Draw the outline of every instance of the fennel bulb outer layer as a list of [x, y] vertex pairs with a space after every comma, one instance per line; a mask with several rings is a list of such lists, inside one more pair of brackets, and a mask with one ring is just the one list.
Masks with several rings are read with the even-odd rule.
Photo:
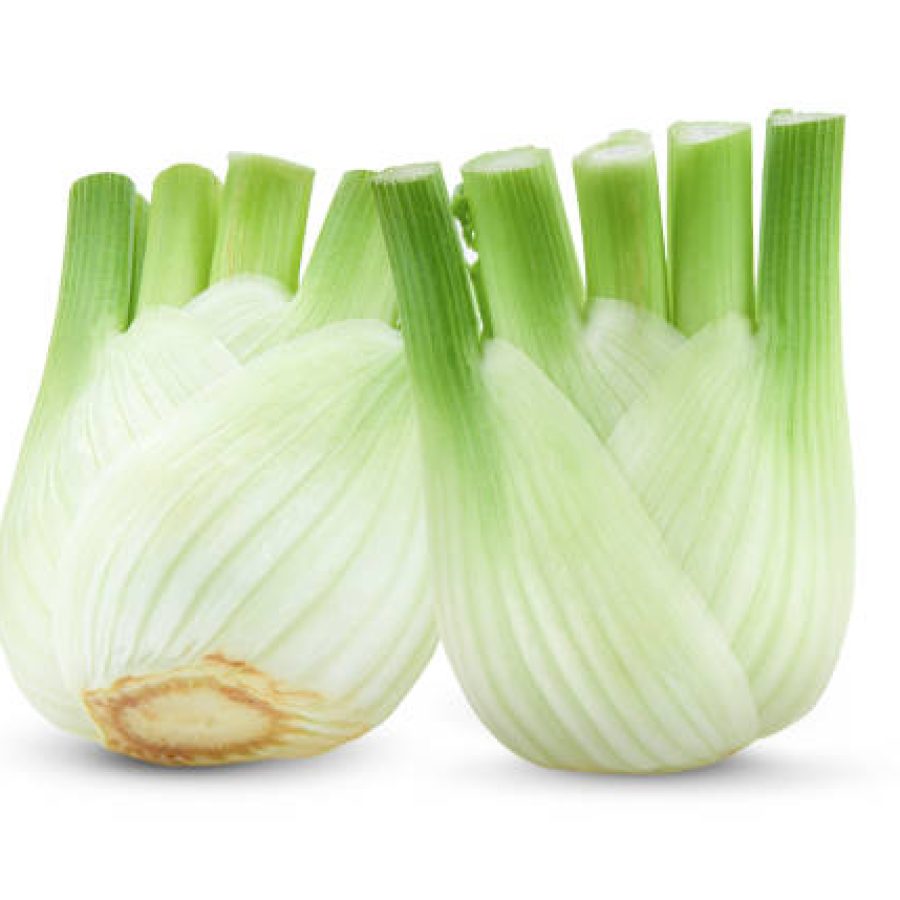
[[368, 172], [348, 173], [339, 186], [299, 289], [297, 277], [313, 172], [266, 157], [234, 156], [224, 186], [199, 166], [174, 166], [157, 178], [149, 205], [121, 175], [91, 175], [73, 186], [60, 302], [45, 374], [6, 509], [0, 541], [0, 628], [14, 676], [33, 704], [57, 725], [144, 760], [171, 765], [209, 764], [320, 753], [365, 732], [387, 716], [412, 684], [434, 649], [435, 635], [427, 594], [418, 438], [401, 339], [393, 325], [396, 302]]
[[542, 765], [587, 770], [645, 773], [690, 768], [714, 762], [803, 715], [818, 699], [833, 669], [845, 629], [852, 591], [853, 499], [840, 348], [838, 254], [842, 117], [777, 112], [768, 120], [758, 284], [754, 287], [749, 127], [730, 123], [681, 123], [670, 130], [668, 257], [664, 253], [655, 161], [647, 137], [626, 131], [580, 155], [574, 164], [588, 275], [583, 287], [550, 155], [530, 148], [482, 156], [466, 165], [452, 206], [477, 257], [467, 268], [454, 230], [444, 182], [435, 165], [389, 170], [376, 180], [376, 194], [395, 275], [425, 458], [430, 550], [442, 639], [469, 700], [484, 723], [512, 750]]

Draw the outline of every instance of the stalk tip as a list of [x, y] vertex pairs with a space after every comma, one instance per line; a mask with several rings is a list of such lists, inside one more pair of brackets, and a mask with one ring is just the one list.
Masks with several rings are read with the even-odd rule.
[[420, 181], [441, 175], [440, 163], [432, 162], [417, 163], [388, 168], [376, 174], [373, 180], [374, 184], [385, 184]]
[[846, 117], [842, 114], [824, 113], [814, 113], [798, 112], [791, 110], [783, 109], [773, 110], [768, 119], [768, 124], [775, 127], [782, 127], [836, 120], [842, 120]]
[[574, 168], [602, 167], [645, 162], [653, 157], [653, 145], [649, 134], [635, 130], [614, 132], [608, 139], [588, 147], [574, 158]]
[[463, 174], [501, 174], [507, 172], [535, 169], [545, 165], [550, 161], [550, 154], [547, 150], [530, 146], [488, 152], [475, 157], [465, 163], [462, 167]]
[[750, 124], [737, 122], [699, 121], [689, 121], [687, 122], [677, 122], [670, 126], [669, 133], [672, 140], [685, 145], [710, 143], [732, 137], [739, 134], [750, 132]]
[[124, 174], [106, 171], [81, 176], [73, 182], [70, 189], [70, 203], [74, 198], [87, 193], [94, 193], [105, 190], [117, 190], [126, 194], [136, 194], [136, 187], [132, 179]]
[[270, 176], [276, 176], [281, 175], [288, 178], [292, 181], [305, 178], [312, 179], [316, 173], [313, 168], [278, 157], [246, 151], [233, 151], [228, 154], [228, 166], [245, 166], [262, 169]]

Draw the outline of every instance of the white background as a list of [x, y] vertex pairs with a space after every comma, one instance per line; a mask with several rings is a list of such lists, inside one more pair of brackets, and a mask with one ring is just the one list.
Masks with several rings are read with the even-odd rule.
[[311, 235], [341, 170], [441, 158], [450, 179], [460, 162], [477, 152], [531, 142], [552, 147], [568, 191], [568, 159], [584, 146], [623, 126], [649, 129], [663, 148], [665, 125], [677, 118], [743, 118], [755, 124], [758, 150], [766, 111], [779, 106], [847, 112], [844, 271], [845, 336], [859, 507], [857, 600], [846, 648], [832, 685], [816, 711], [793, 728], [706, 772], [656, 778], [592, 777], [543, 771], [520, 761], [496, 744], [468, 710], [440, 654], [394, 718], [364, 740], [321, 759], [211, 771], [155, 771], [57, 733], [31, 710], [0, 667], [0, 894], [5, 897], [612, 897], [896, 897], [900, 888], [897, 854], [900, 795], [900, 609], [898, 565], [900, 337], [900, 146], [896, 31], [885, 3], [775, 2], [527, 2], [290, 2], [80, 2], [6, 4], [0, 18], [0, 477], [8, 483], [41, 368], [55, 303], [69, 182], [83, 173], [104, 169], [125, 170], [147, 192], [154, 172], [176, 161], [198, 161], [223, 171], [228, 149], [257, 150], [305, 162], [320, 170]]

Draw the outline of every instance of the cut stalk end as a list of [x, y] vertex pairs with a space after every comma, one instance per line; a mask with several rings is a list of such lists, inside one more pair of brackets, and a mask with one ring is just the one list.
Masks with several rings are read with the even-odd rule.
[[480, 354], [473, 297], [460, 242], [450, 213], [448, 192], [438, 164], [423, 164], [386, 170], [374, 179], [374, 192], [393, 273], [408, 360], [427, 435], [442, 431], [446, 425], [456, 429], [465, 418], [477, 385], [476, 365]]
[[38, 406], [44, 406], [48, 402], [64, 402], [77, 391], [89, 371], [93, 357], [111, 337], [125, 329], [129, 320], [133, 279], [135, 275], [136, 243], [140, 245], [140, 201], [131, 180], [122, 175], [103, 173], [85, 177], [75, 182], [70, 191], [66, 241], [58, 306]]
[[581, 221], [588, 294], [589, 298], [613, 298], [627, 300], [665, 317], [668, 313], [665, 258], [657, 169], [651, 141], [648, 134], [636, 131], [615, 133], [606, 141], [590, 147], [574, 159], [573, 167]]
[[389, 322], [396, 317], [396, 299], [390, 267], [372, 188], [373, 172], [351, 171], [344, 175], [333, 198], [303, 278], [300, 301], [296, 306], [297, 313], [309, 325], [356, 318], [378, 319]]
[[776, 111], [768, 120], [764, 166], [759, 275], [760, 326], [765, 329], [770, 360], [787, 394], [797, 402], [818, 394], [833, 398], [842, 392], [840, 329], [840, 280], [839, 265], [841, 178], [844, 116]]
[[239, 274], [257, 274], [274, 278], [292, 292], [297, 288], [301, 256], [314, 175], [312, 169], [260, 155], [232, 154], [223, 193], [221, 214], [211, 269], [211, 283]]
[[137, 302], [137, 311], [153, 306], [182, 306], [208, 286], [218, 221], [221, 185], [213, 173], [199, 166], [184, 164], [167, 168], [155, 179], [152, 193], [144, 270]]
[[463, 165], [463, 191], [471, 219], [471, 237], [478, 255], [479, 284], [488, 307], [493, 333], [516, 344], [552, 372], [571, 354], [581, 319], [584, 289], [552, 158], [545, 149], [521, 148], [482, 155]]
[[749, 126], [739, 123], [696, 122], [674, 124], [669, 131], [668, 185], [669, 291], [674, 322], [685, 334], [692, 334], [724, 315], [735, 311], [753, 320], [753, 257], [751, 135]]

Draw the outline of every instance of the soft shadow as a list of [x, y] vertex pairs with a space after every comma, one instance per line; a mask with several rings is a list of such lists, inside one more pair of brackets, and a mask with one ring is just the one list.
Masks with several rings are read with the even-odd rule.
[[32, 771], [38, 768], [89, 775], [172, 780], [182, 779], [219, 780], [265, 780], [342, 775], [362, 770], [370, 771], [389, 755], [383, 748], [383, 741], [371, 740], [369, 735], [318, 756], [302, 759], [269, 759], [232, 765], [199, 767], [168, 767], [155, 765], [108, 751], [99, 745], [65, 735], [49, 733], [33, 738], [17, 749]]
[[605, 774], [547, 769], [510, 755], [478, 759], [456, 770], [462, 778], [483, 784], [489, 783], [500, 789], [540, 789], [546, 787], [554, 790], [595, 791], [599, 792], [607, 790], [650, 793], [707, 790], [719, 792], [727, 788], [749, 788], [769, 791], [801, 786], [824, 786], [863, 782], [884, 774], [868, 766], [862, 766], [858, 760], [836, 757], [816, 757], [786, 754], [783, 750], [753, 747], [712, 765], [689, 771], [650, 775]]

